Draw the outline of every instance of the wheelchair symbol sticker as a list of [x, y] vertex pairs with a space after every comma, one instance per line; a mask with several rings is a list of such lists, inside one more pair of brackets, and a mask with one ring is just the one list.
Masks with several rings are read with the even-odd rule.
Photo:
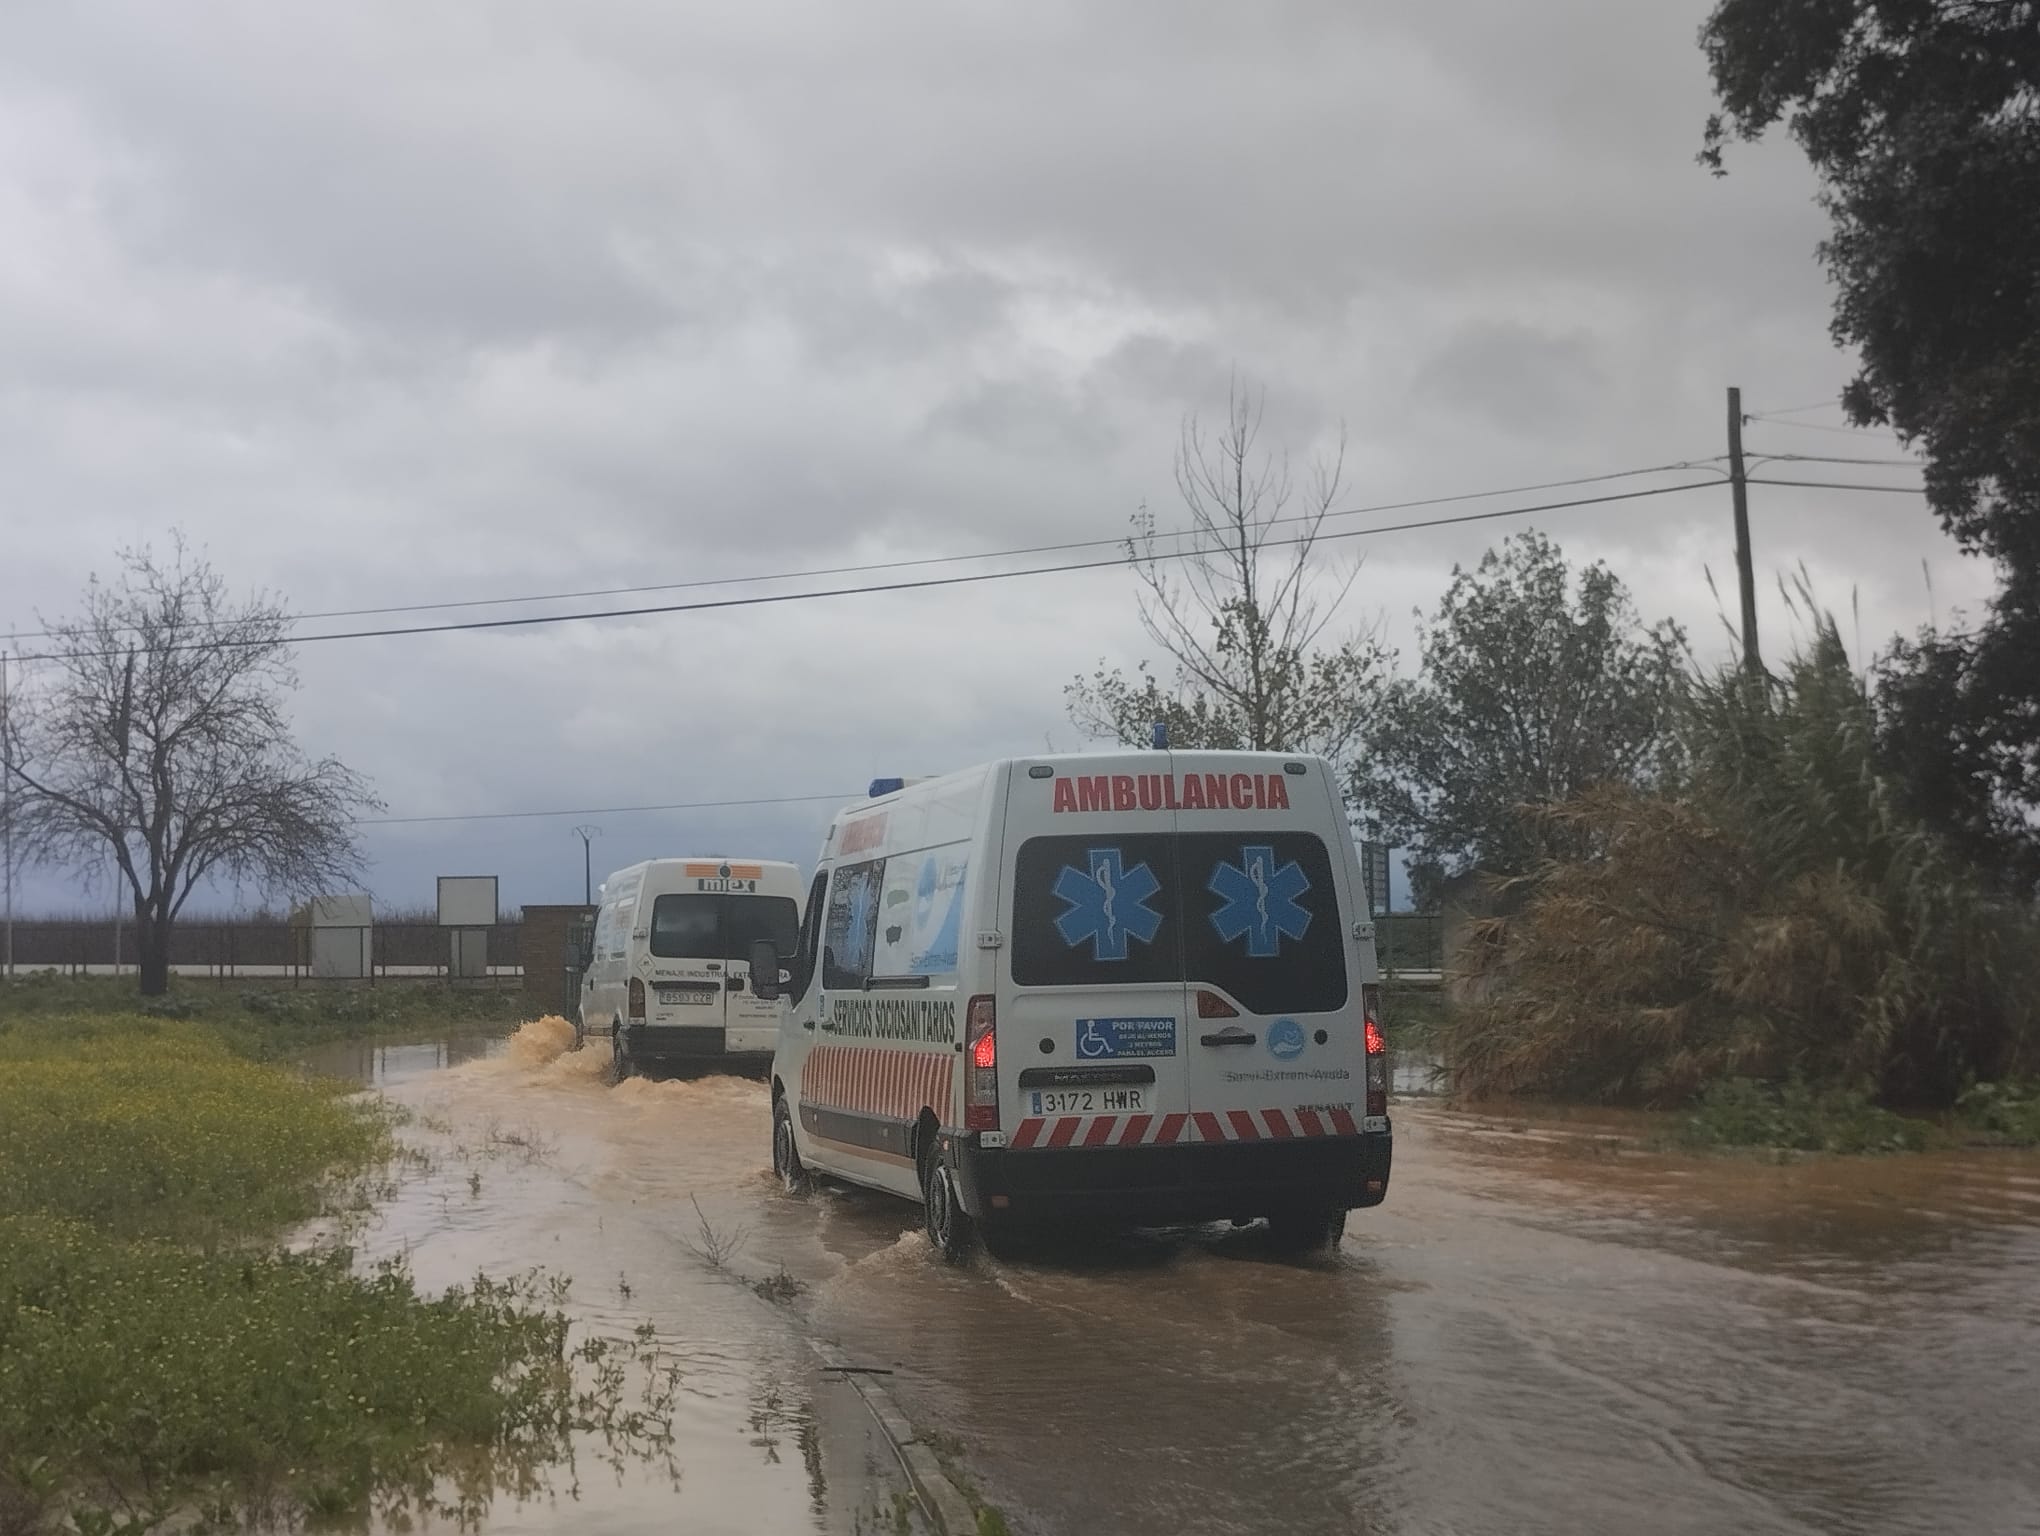
[[1080, 1019], [1074, 1021], [1074, 1051], [1080, 1059], [1142, 1058], [1171, 1057], [1177, 1055], [1176, 1040], [1177, 1020], [1173, 1017]]

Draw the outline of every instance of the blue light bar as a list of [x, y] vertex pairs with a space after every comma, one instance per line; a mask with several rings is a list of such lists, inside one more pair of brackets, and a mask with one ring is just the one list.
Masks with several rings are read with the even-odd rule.
[[877, 778], [871, 781], [868, 791], [868, 797], [877, 798], [900, 791], [905, 787], [905, 780], [901, 777], [890, 777], [886, 778]]
[[1152, 723], [1151, 743], [1154, 750], [1167, 750], [1169, 745], [1167, 722], [1158, 720]]

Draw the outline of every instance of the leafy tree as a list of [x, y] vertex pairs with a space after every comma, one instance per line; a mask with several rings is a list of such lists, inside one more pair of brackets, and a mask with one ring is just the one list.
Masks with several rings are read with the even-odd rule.
[[1351, 752], [1382, 660], [1382, 650], [1364, 634], [1324, 645], [1325, 634], [1359, 567], [1329, 581], [1313, 553], [1342, 481], [1342, 455], [1313, 464], [1299, 511], [1288, 511], [1298, 494], [1286, 454], [1259, 447], [1265, 398], [1234, 386], [1225, 427], [1213, 440], [1193, 415], [1184, 422], [1176, 460], [1176, 485], [1190, 518], [1188, 532], [1161, 532], [1147, 507], [1137, 514], [1125, 552], [1141, 586], [1140, 613], [1147, 634], [1173, 662], [1174, 680], [1165, 686], [1144, 661], [1132, 674], [1103, 668], [1065, 689], [1070, 716], [1089, 736], [1146, 747], [1155, 721], [1167, 722], [1172, 745], [1187, 748], [1314, 751], [1340, 762]]
[[1353, 775], [1354, 802], [1380, 821], [1385, 840], [1409, 849], [1412, 892], [1419, 906], [1434, 905], [1441, 880], [1475, 869], [1500, 876], [1526, 873], [1567, 846], [1563, 828], [1533, 813], [1607, 783], [1645, 785], [1659, 779], [1672, 755], [1671, 719], [1683, 688], [1683, 634], [1671, 621], [1644, 628], [1621, 582], [1598, 561], [1575, 575], [1552, 540], [1530, 531], [1487, 553], [1473, 572], [1458, 568], [1435, 616], [1420, 625], [1421, 675], [1389, 683], [1370, 713], [1363, 752]]
[[[1886, 424], [1927, 453], [1926, 494], [1944, 525], [1966, 548], [1995, 560], [2005, 582], [1985, 622], [1970, 634], [1925, 635], [1886, 662], [1888, 736], [1901, 761], [1919, 770], [1902, 790], [1917, 809], [2029, 888], [2040, 880], [2040, 670], [2031, 660], [2040, 653], [2040, 7], [2031, 0], [1721, 0], [1700, 33], [1722, 110], [1708, 122], [1702, 160], [1721, 173], [1729, 139], [1753, 140], [1783, 120], [1817, 171], [1833, 229], [1819, 252], [1837, 289], [1833, 336], [1861, 358], [1843, 402], [1857, 424]], [[1943, 734], [1952, 742], [1952, 760], [1918, 750]]]
[[17, 833], [39, 861], [89, 871], [110, 855], [131, 897], [138, 938], [141, 992], [150, 996], [167, 991], [172, 928], [190, 895], [208, 876], [249, 879], [273, 891], [306, 894], [354, 882], [361, 872], [352, 826], [358, 812], [379, 806], [359, 777], [334, 758], [309, 760], [292, 744], [283, 696], [297, 685], [286, 642], [290, 616], [261, 595], [237, 603], [210, 564], [189, 557], [181, 541], [166, 564], [145, 550], [122, 552], [120, 577], [88, 585], [80, 619], [46, 624], [51, 637], [40, 661], [55, 678], [21, 700], [9, 765], [16, 792]]

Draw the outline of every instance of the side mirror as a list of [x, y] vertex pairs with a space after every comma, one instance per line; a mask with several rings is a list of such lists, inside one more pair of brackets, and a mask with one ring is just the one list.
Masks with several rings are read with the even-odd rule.
[[779, 955], [774, 943], [769, 938], [752, 941], [748, 956], [751, 994], [758, 1000], [768, 1002], [777, 1001], [783, 994], [783, 974]]

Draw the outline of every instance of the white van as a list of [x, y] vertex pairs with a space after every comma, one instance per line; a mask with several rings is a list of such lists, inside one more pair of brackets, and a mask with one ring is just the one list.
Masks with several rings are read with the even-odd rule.
[[609, 1035], [619, 1077], [648, 1065], [687, 1065], [722, 1061], [762, 1068], [774, 1051], [783, 1004], [757, 997], [748, 985], [750, 945], [763, 938], [791, 951], [798, 932], [799, 871], [794, 864], [712, 857], [655, 859], [617, 871], [604, 880], [585, 968], [577, 1022], [577, 1049], [589, 1035]]
[[831, 825], [807, 899], [799, 946], [781, 967], [759, 950], [753, 972], [790, 997], [773, 1069], [774, 1169], [793, 1188], [812, 1170], [923, 1201], [930, 1238], [953, 1260], [979, 1231], [992, 1243], [1073, 1219], [1148, 1224], [1268, 1217], [1278, 1244], [1300, 1249], [1338, 1242], [1347, 1211], [1385, 1198], [1392, 1152], [1372, 927], [1337, 784], [1323, 760], [1272, 754], [1161, 751], [1012, 760], [925, 782], [882, 781]]

